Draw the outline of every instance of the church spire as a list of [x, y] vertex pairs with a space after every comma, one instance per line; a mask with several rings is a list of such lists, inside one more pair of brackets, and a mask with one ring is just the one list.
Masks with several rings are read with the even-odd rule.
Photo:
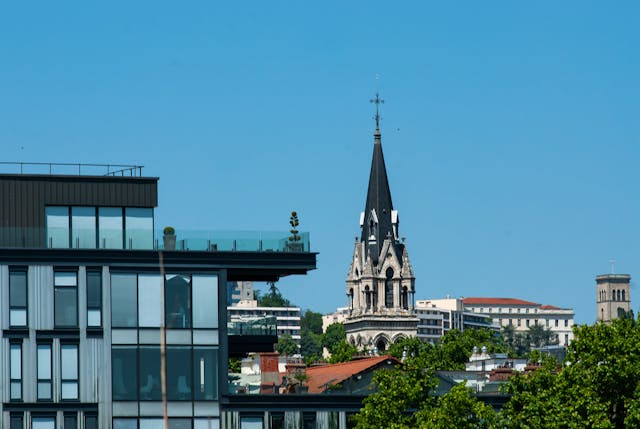
[[374, 141], [373, 154], [364, 215], [362, 219], [362, 229], [361, 240], [365, 245], [371, 258], [377, 262], [384, 238], [397, 236], [397, 231], [394, 231], [392, 215], [393, 207], [381, 142], [381, 135], [379, 127], [380, 118], [379, 107], [384, 102], [376, 92], [375, 98], [370, 101], [376, 105], [376, 113], [374, 117], [376, 124], [376, 129], [374, 135]]

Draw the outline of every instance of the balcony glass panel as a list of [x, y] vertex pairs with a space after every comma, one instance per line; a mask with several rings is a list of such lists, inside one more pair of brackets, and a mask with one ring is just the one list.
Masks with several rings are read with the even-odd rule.
[[72, 248], [96, 248], [96, 224], [95, 207], [71, 207], [72, 219]]
[[55, 207], [51, 206], [45, 208], [47, 235], [47, 247], [52, 248], [69, 248], [69, 211], [68, 207]]
[[122, 208], [104, 207], [100, 207], [98, 210], [99, 247], [107, 249], [123, 249], [123, 217]]
[[153, 209], [147, 208], [125, 208], [125, 226], [126, 230], [125, 245], [127, 249], [153, 249]]

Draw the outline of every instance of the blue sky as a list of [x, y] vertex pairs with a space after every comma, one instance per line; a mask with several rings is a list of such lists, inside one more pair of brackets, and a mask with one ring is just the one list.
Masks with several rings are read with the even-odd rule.
[[[589, 323], [595, 319], [595, 275], [610, 272], [609, 258], [616, 258], [616, 272], [640, 276], [640, 208], [637, 171], [640, 160], [640, 61], [638, 53], [640, 7], [637, 2], [339, 2], [105, 2], [62, 2], [6, 2], [0, 5], [0, 142], [3, 161], [71, 162], [143, 164], [145, 174], [160, 177], [157, 225], [185, 229], [286, 230], [290, 210], [299, 211], [302, 229], [310, 231], [313, 249], [319, 252], [318, 269], [307, 276], [282, 279], [281, 290], [300, 306], [325, 313], [345, 304], [345, 279], [364, 202], [372, 152], [373, 108], [368, 102], [378, 86], [385, 102], [382, 112], [383, 144], [394, 202], [416, 274], [417, 299], [450, 295], [516, 297], [575, 309], [577, 321]], [[633, 309], [638, 310], [638, 289], [633, 287]]]

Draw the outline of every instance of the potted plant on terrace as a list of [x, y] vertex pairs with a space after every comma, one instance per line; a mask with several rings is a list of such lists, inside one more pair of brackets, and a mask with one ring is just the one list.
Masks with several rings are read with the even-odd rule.
[[296, 211], [292, 211], [291, 214], [289, 223], [291, 227], [290, 234], [287, 245], [287, 249], [292, 252], [302, 252], [304, 244], [301, 241], [301, 237], [297, 228], [299, 224], [298, 216]]
[[166, 226], [163, 230], [163, 242], [164, 250], [175, 250], [176, 240], [175, 229], [171, 226]]

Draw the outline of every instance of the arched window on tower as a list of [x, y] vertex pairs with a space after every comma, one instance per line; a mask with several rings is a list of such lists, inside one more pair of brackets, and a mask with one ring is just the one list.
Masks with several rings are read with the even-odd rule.
[[622, 290], [622, 300], [623, 302], [626, 301], [625, 296], [625, 290]]
[[366, 286], [364, 291], [365, 297], [366, 310], [370, 310], [371, 306], [371, 295], [370, 290], [368, 286]]
[[401, 301], [401, 305], [404, 310], [408, 309], [408, 290], [406, 286], [402, 288]]
[[394, 273], [392, 268], [388, 268], [386, 272], [385, 289], [385, 308], [393, 308], [394, 304], [393, 299], [393, 275]]
[[614, 290], [613, 289], [612, 294], [611, 300], [614, 301], [615, 301], [616, 295], [616, 291]]
[[621, 292], [619, 289], [617, 292], [617, 301], [621, 301]]
[[354, 303], [353, 300], [354, 295], [353, 288], [350, 288], [348, 294], [348, 302], [350, 310], [353, 310]]

